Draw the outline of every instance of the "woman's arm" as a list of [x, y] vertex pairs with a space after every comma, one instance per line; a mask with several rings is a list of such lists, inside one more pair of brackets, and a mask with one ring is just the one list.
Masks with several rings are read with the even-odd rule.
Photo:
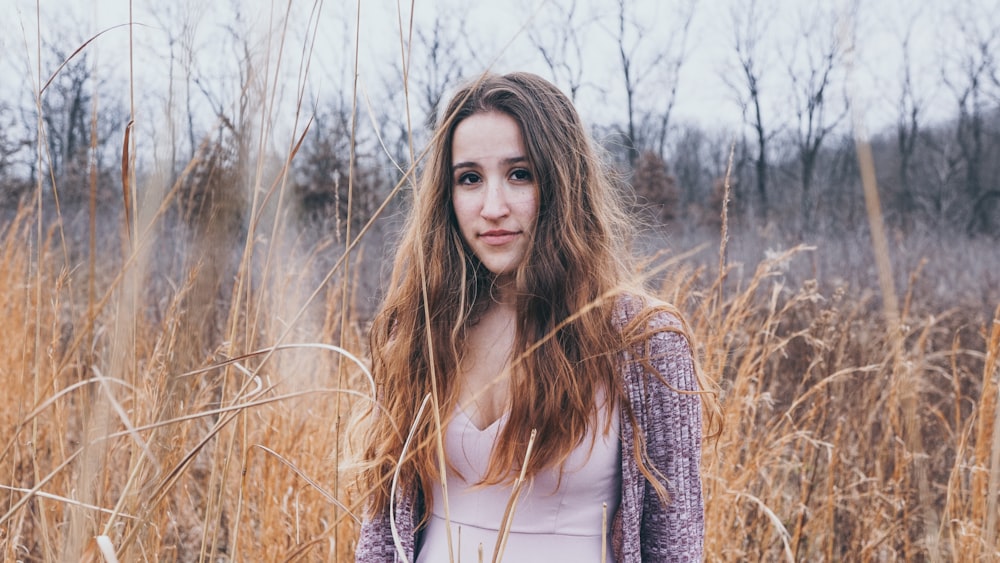
[[[356, 563], [393, 563], [403, 560], [399, 555], [393, 538], [388, 508], [378, 513], [369, 515], [363, 520], [355, 552]], [[420, 517], [423, 506], [420, 494], [401, 495], [395, 507], [396, 526], [404, 552], [411, 563], [415, 560], [415, 523]]]
[[[696, 393], [685, 393], [699, 390], [690, 347], [686, 338], [677, 332], [663, 331], [649, 337], [648, 358], [656, 373], [646, 379], [645, 424], [646, 447], [650, 462], [662, 475], [661, 482], [666, 488], [669, 498], [665, 506], [648, 480], [645, 485], [641, 531], [641, 551], [643, 561], [698, 561], [702, 560], [704, 537], [704, 508], [700, 472], [702, 431], [701, 397]], [[654, 317], [651, 328], [678, 327], [679, 323], [672, 316], [661, 314]]]
[[356, 563], [391, 563], [395, 561], [396, 552], [392, 538], [388, 515], [388, 510], [384, 512], [366, 517], [362, 523], [355, 551]]

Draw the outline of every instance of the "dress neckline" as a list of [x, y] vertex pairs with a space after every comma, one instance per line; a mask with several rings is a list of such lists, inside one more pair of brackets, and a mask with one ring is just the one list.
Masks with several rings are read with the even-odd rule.
[[456, 408], [457, 415], [465, 418], [468, 427], [481, 434], [488, 433], [499, 433], [499, 428], [509, 415], [509, 410], [505, 410], [500, 416], [481, 429], [459, 404]]

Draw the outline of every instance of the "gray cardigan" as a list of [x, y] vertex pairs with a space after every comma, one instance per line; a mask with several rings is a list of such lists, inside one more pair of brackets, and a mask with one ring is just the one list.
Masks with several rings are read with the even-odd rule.
[[[622, 495], [620, 507], [613, 520], [612, 541], [616, 563], [631, 563], [673, 561], [701, 561], [704, 533], [704, 515], [700, 471], [702, 424], [700, 396], [696, 394], [682, 394], [675, 390], [698, 390], [690, 348], [686, 339], [676, 332], [662, 331], [649, 338], [647, 351], [641, 345], [624, 352], [621, 359], [621, 375], [640, 430], [645, 434], [648, 459], [662, 475], [661, 481], [669, 493], [669, 502], [664, 504], [641, 472], [634, 457], [635, 433], [624, 409], [621, 409], [622, 479]], [[356, 563], [385, 563], [401, 561], [391, 534], [388, 511], [368, 517], [363, 523], [356, 549]], [[420, 533], [414, 527], [424, 513], [423, 496], [414, 490], [400, 495], [395, 506], [395, 520], [405, 558], [413, 563]], [[616, 322], [623, 326], [636, 312], [639, 299], [627, 297], [620, 300], [616, 309]], [[679, 320], [662, 312], [651, 318], [650, 329], [680, 327]], [[662, 378], [649, 375], [639, 358], [645, 356]]]

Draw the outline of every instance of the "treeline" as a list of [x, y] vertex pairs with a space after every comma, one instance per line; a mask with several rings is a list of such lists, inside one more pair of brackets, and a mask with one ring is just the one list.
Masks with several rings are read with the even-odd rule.
[[[49, 67], [60, 67], [39, 97], [21, 95], [0, 103], [0, 202], [8, 211], [33, 200], [39, 188], [68, 222], [83, 222], [92, 199], [100, 212], [124, 209], [122, 156], [136, 158], [134, 196], [173, 193], [174, 216], [196, 225], [225, 208], [233, 224], [249, 221], [250, 203], [276, 186], [281, 190], [272, 203], [307, 230], [342, 237], [361, 228], [387, 197], [404, 200], [409, 186], [406, 171], [418, 160], [442, 100], [470, 68], [485, 68], [467, 34], [465, 12], [442, 12], [414, 28], [408, 61], [389, 64], [380, 91], [353, 91], [349, 64], [340, 65], [337, 95], [291, 100], [299, 119], [282, 142], [268, 100], [270, 86], [259, 74], [272, 54], [255, 51], [259, 36], [233, 22], [221, 40], [233, 54], [233, 71], [212, 77], [198, 71], [193, 38], [186, 46], [181, 34], [159, 61], [170, 67], [169, 91], [149, 94], [144, 107], [162, 109], [161, 118], [142, 130], [143, 155], [127, 154], [140, 129], [129, 127], [130, 113], [123, 84], [99, 73], [86, 50], [76, 53], [58, 37], [42, 38]], [[735, 228], [768, 228], [794, 240], [858, 229], [865, 221], [847, 70], [857, 31], [858, 12], [824, 12], [819, 7], [778, 30], [773, 6], [763, 1], [734, 3], [726, 15], [728, 63], [720, 72], [744, 121], [720, 128], [674, 117], [685, 66], [698, 44], [693, 40], [697, 3], [677, 1], [671, 16], [651, 23], [638, 5], [625, 0], [600, 6], [569, 0], [545, 6], [530, 26], [522, 50], [574, 98], [617, 167], [634, 188], [637, 204], [672, 230], [719, 225], [726, 174], [731, 186], [729, 216]], [[938, 117], [931, 118], [931, 95], [920, 90], [911, 54], [915, 20], [910, 20], [897, 46], [902, 55], [897, 92], [883, 94], [895, 100], [896, 120], [867, 139], [874, 154], [885, 219], [896, 231], [931, 230], [971, 237], [1000, 237], [1000, 87], [996, 35], [971, 25], [961, 28], [963, 49], [941, 62], [943, 85], [934, 97]], [[598, 33], [617, 56], [600, 86], [591, 81], [586, 41]], [[590, 119], [596, 101], [615, 101], [620, 108], [609, 120]]]

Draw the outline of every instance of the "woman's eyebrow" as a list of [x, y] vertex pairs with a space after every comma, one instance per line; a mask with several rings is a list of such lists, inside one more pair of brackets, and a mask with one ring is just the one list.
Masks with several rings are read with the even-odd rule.
[[[500, 163], [507, 166], [515, 164], [526, 163], [528, 162], [527, 156], [519, 155], [517, 156], [509, 157], [501, 160]], [[463, 162], [459, 162], [452, 165], [451, 169], [454, 171], [463, 168], [469, 168], [476, 167], [478, 164], [472, 161], [467, 161]]]

